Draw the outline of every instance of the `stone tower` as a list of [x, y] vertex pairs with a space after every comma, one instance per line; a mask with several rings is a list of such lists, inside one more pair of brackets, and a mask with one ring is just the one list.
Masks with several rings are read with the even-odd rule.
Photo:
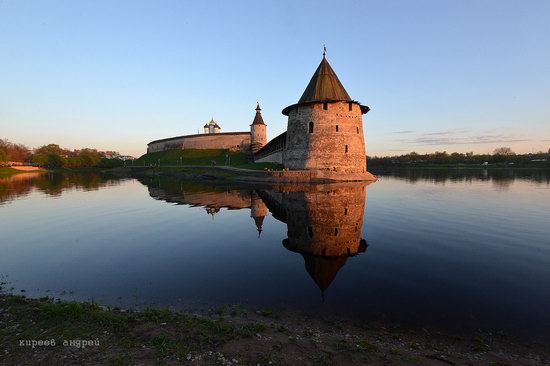
[[251, 130], [251, 149], [253, 153], [257, 152], [260, 149], [267, 143], [267, 136], [266, 131], [267, 127], [263, 120], [261, 113], [261, 108], [257, 102], [256, 114], [252, 124], [250, 126]]
[[326, 170], [347, 173], [366, 174], [366, 158], [362, 119], [362, 115], [368, 112], [370, 108], [351, 99], [327, 60], [324, 51], [322, 60], [297, 104], [286, 107], [282, 113], [288, 117], [288, 122], [285, 153], [283, 159], [284, 166], [292, 170]]

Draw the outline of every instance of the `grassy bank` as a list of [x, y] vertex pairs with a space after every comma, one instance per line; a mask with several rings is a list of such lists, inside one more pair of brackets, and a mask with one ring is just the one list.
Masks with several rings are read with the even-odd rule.
[[0, 177], [7, 177], [16, 174], [20, 173], [22, 172], [9, 167], [0, 167]]
[[204, 149], [206, 150], [192, 149], [183, 150], [177, 149], [158, 152], [149, 153], [142, 156], [135, 161], [134, 165], [161, 165], [213, 165], [213, 161], [217, 165], [225, 165], [229, 164], [233, 165], [245, 164], [249, 163], [249, 156], [241, 152], [233, 152], [226, 149]]
[[541, 365], [550, 360], [544, 349], [537, 345], [520, 346], [494, 334], [474, 334], [470, 337], [447, 335], [426, 330], [414, 331], [393, 328], [358, 326], [348, 322], [328, 319], [310, 319], [297, 316], [279, 316], [269, 309], [250, 311], [234, 306], [212, 309], [202, 315], [155, 309], [147, 309], [137, 312], [102, 308], [96, 304], [53, 301], [49, 299], [32, 300], [10, 295], [0, 295], [0, 359], [7, 364], [39, 364], [43, 365], [72, 364], [106, 364], [119, 365], [142, 364], [243, 365], [350, 365], [355, 364], [390, 365]]
[[282, 169], [282, 165], [274, 163], [252, 163], [251, 156], [240, 152], [230, 151], [226, 149], [189, 149], [185, 150], [176, 149], [146, 154], [137, 159], [132, 165], [136, 166], [167, 166], [230, 166], [245, 169], [257, 170], [272, 169]]

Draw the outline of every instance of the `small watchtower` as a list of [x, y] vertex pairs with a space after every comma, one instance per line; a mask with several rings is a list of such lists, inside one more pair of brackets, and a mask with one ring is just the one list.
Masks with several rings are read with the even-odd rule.
[[261, 149], [267, 142], [267, 136], [266, 132], [267, 126], [264, 122], [261, 113], [261, 109], [258, 102], [257, 104], [255, 118], [250, 126], [251, 139], [250, 141], [251, 151], [254, 153]]

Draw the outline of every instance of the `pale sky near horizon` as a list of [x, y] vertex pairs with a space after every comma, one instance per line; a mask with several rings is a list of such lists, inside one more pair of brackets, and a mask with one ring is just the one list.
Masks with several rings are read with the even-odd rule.
[[256, 101], [260, 101], [270, 140], [286, 129], [287, 118], [280, 113], [283, 108], [298, 101], [322, 57], [323, 44], [327, 45], [327, 57], [351, 97], [372, 108], [364, 118], [367, 155], [391, 155], [409, 152], [451, 151], [484, 153], [505, 145], [520, 153], [550, 149], [550, 1], [488, 1], [248, 1], [52, 1], [0, 0], [0, 137], [32, 147], [54, 142], [69, 149], [87, 147], [141, 156], [151, 140], [197, 132], [213, 116], [225, 132], [248, 130], [253, 119]]

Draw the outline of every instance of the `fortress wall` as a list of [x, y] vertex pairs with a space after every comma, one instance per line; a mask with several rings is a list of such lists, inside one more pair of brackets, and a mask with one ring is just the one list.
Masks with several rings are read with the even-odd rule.
[[190, 137], [186, 137], [183, 145], [183, 149], [225, 149], [247, 151], [250, 149], [250, 133], [246, 132], [247, 133], [215, 134], [206, 134]]
[[183, 147], [184, 141], [184, 137], [178, 137], [180, 138], [176, 138], [165, 141], [161, 141], [153, 143], [149, 143], [147, 151], [149, 153], [167, 150], [170, 149], [182, 149]]
[[254, 162], [273, 162], [282, 164], [284, 159], [284, 151], [286, 143], [286, 131], [274, 138], [266, 144], [258, 151], [254, 152]]
[[255, 159], [255, 163], [268, 162], [283, 164], [283, 152], [282, 150], [258, 159]]
[[[359, 105], [355, 103], [341, 102], [327, 103], [327, 111], [322, 103], [316, 103], [298, 106], [289, 112], [286, 146], [284, 160], [284, 166], [294, 170], [328, 170], [349, 173], [366, 173], [366, 160], [362, 121], [362, 113]], [[312, 122], [312, 131], [310, 134], [310, 122]]]
[[227, 149], [235, 151], [240, 150], [244, 152], [248, 152], [250, 148], [250, 133], [246, 132], [240, 133], [227, 133], [205, 134], [184, 136], [153, 142], [148, 145], [147, 153], [162, 151], [170, 149]]

